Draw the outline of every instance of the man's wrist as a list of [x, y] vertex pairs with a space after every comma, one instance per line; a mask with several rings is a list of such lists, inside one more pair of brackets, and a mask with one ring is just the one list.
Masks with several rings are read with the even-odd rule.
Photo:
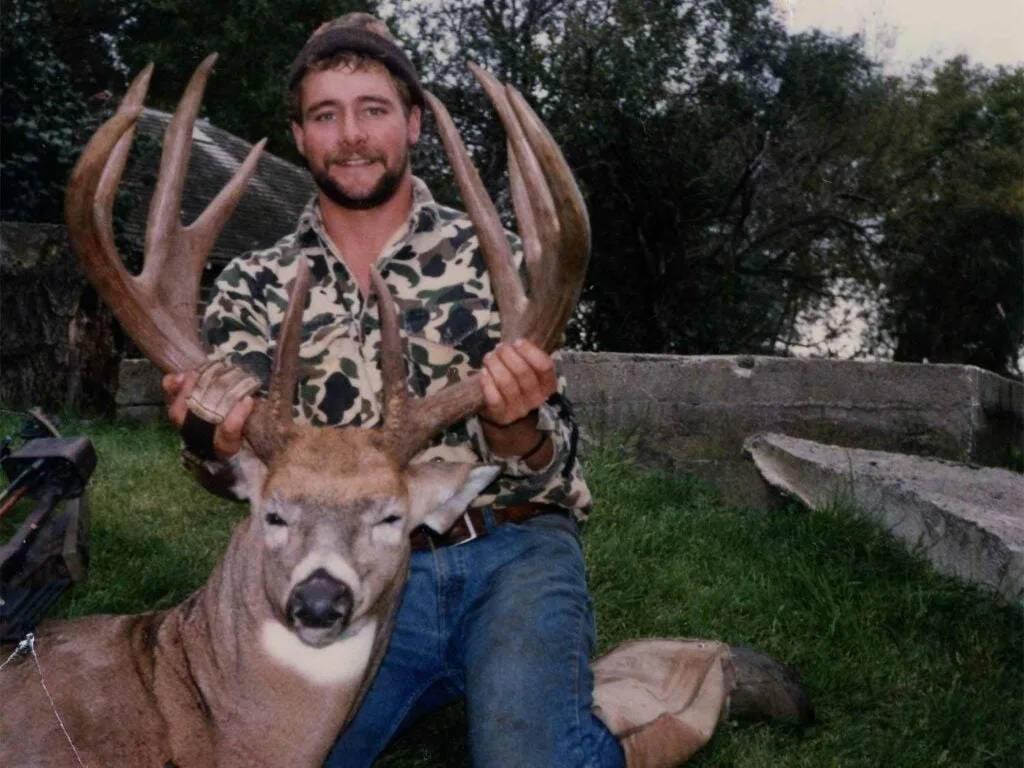
[[536, 469], [549, 463], [552, 455], [550, 436], [548, 432], [538, 429], [539, 412], [535, 409], [522, 418], [505, 425], [498, 424], [478, 415], [486, 442], [491, 453], [500, 459], [525, 461], [530, 468]]
[[537, 428], [539, 413], [535, 410], [530, 412], [523, 417], [507, 424], [501, 424], [490, 420], [478, 414], [484, 436], [490, 448], [495, 454], [508, 458], [519, 456], [527, 452], [536, 444], [538, 435], [541, 431]]
[[503, 424], [486, 417], [481, 413], [477, 413], [478, 420], [485, 424], [497, 429], [506, 429], [521, 424], [529, 423], [535, 426], [539, 415], [538, 409], [534, 409], [522, 417], [516, 420]]
[[215, 448], [215, 437], [217, 424], [202, 417], [190, 409], [186, 414], [181, 430], [181, 434], [185, 448], [189, 453], [203, 461], [217, 459], [217, 454]]

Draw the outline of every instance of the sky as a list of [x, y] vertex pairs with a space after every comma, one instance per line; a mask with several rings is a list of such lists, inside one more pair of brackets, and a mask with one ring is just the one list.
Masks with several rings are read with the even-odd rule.
[[930, 58], [938, 62], [965, 52], [974, 63], [990, 66], [1024, 64], [1024, 0], [774, 0], [781, 18], [786, 20], [792, 33], [815, 27], [827, 32], [847, 35], [859, 32], [864, 34], [868, 53], [885, 63], [886, 69], [894, 73], [904, 71], [919, 59]]

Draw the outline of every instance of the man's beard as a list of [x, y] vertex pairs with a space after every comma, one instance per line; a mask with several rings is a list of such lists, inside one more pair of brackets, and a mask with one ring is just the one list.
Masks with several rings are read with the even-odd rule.
[[407, 153], [395, 169], [385, 168], [385, 173], [368, 193], [355, 197], [346, 193], [339, 183], [330, 176], [330, 161], [324, 170], [314, 169], [307, 159], [307, 166], [317, 186], [331, 201], [343, 208], [351, 210], [369, 210], [388, 202], [396, 193], [409, 164], [409, 158]]

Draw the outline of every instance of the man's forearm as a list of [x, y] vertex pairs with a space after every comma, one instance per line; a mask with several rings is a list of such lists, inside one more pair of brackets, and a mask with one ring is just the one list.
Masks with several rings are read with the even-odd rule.
[[484, 435], [491, 452], [498, 456], [511, 459], [522, 458], [530, 469], [538, 470], [548, 465], [553, 458], [554, 446], [548, 434], [537, 428], [538, 414], [535, 410], [522, 419], [507, 425], [494, 424], [481, 418], [480, 421]]

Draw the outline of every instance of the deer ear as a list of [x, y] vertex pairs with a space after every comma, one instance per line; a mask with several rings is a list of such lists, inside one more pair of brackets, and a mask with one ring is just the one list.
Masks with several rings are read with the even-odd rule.
[[500, 471], [499, 467], [464, 463], [442, 462], [428, 462], [410, 466], [406, 471], [406, 480], [408, 488], [410, 505], [410, 529], [424, 523], [437, 532], [442, 533], [450, 527], [479, 493], [490, 484]]
[[262, 491], [268, 470], [267, 466], [247, 445], [228, 461], [230, 467], [234, 474], [234, 483], [230, 490], [239, 500], [249, 500], [252, 509], [258, 509], [261, 503]]

